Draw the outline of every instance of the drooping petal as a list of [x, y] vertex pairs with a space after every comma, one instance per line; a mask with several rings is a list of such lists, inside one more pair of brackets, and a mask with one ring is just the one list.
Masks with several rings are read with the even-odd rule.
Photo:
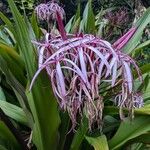
[[46, 64], [44, 64], [38, 69], [33, 78], [30, 85], [29, 90], [31, 90], [36, 78], [37, 78], [41, 71], [48, 65], [54, 62], [49, 62]]
[[124, 69], [125, 69], [124, 76], [125, 80], [126, 79], [128, 86], [130, 94], [132, 91], [133, 85], [132, 81], [133, 83], [133, 79], [132, 75], [131, 70], [127, 62], [123, 61]]
[[60, 85], [62, 96], [65, 97], [66, 93], [65, 85], [64, 76], [61, 69], [60, 63], [58, 62], [56, 66], [56, 73], [58, 77], [58, 80]]
[[86, 81], [82, 72], [78, 66], [73, 62], [70, 60], [65, 58], [65, 59], [62, 60], [69, 62], [71, 65], [72, 63], [72, 65], [75, 69], [76, 71], [84, 82], [86, 83]]
[[[102, 76], [102, 72], [105, 64], [103, 61], [99, 64], [98, 70], [98, 74], [99, 80], [100, 80]], [[107, 60], [110, 55], [111, 54], [106, 54], [105, 59]], [[110, 71], [108, 69], [106, 72], [106, 76], [105, 77], [109, 75]]]
[[44, 60], [44, 55], [45, 47], [43, 46], [39, 49], [39, 54], [38, 65], [39, 69], [42, 65]]
[[117, 60], [114, 64], [113, 68], [112, 77], [112, 87], [115, 85], [117, 77]]
[[79, 48], [79, 58], [80, 62], [81, 70], [83, 74], [85, 79], [89, 89], [91, 87], [88, 80], [87, 72], [85, 62], [84, 58], [85, 59], [84, 57], [82, 48]]
[[91, 46], [87, 45], [84, 45], [84, 47], [89, 49], [96, 53], [99, 58], [103, 61], [106, 66], [108, 71], [110, 72], [110, 67], [108, 62], [104, 56], [95, 48]]

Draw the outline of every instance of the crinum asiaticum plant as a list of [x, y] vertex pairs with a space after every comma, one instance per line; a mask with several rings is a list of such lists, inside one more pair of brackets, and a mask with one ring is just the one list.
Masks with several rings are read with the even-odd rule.
[[[131, 68], [134, 67], [139, 75], [139, 78], [142, 82], [139, 69], [134, 60], [129, 56], [121, 51], [121, 48], [125, 45], [135, 32], [137, 28], [132, 27], [127, 33], [112, 45], [108, 42], [100, 38], [95, 35], [78, 33], [74, 34], [67, 34], [64, 27], [63, 22], [63, 18], [65, 14], [64, 10], [56, 3], [53, 1], [46, 4], [41, 4], [36, 7], [35, 11], [39, 19], [44, 20], [50, 23], [50, 20], [56, 20], [58, 27], [59, 31], [59, 35], [55, 35], [51, 32], [45, 34], [45, 38], [43, 42], [39, 42], [33, 41], [38, 47], [38, 52], [39, 56], [38, 61], [38, 65], [39, 67], [32, 81], [30, 88], [31, 89], [34, 82], [40, 72], [45, 68], [49, 77], [50, 77], [52, 88], [61, 109], [67, 111], [72, 121], [72, 128], [74, 129], [77, 123], [77, 115], [83, 116], [84, 113], [89, 121], [89, 129], [91, 129], [92, 124], [96, 122], [99, 126], [101, 124], [104, 105], [103, 96], [104, 95], [100, 94], [102, 85], [106, 84], [112, 88], [118, 86], [119, 86], [119, 90], [112, 99], [114, 103], [120, 107], [120, 110], [125, 107], [132, 111], [135, 108], [139, 108], [143, 106], [143, 100], [140, 94], [134, 90], [134, 84], [132, 72]], [[120, 111], [120, 117], [123, 117], [122, 111]]]

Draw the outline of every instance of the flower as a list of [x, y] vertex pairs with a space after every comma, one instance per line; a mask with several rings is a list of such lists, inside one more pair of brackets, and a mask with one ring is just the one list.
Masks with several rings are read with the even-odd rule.
[[120, 108], [125, 107], [130, 108], [134, 108], [143, 106], [142, 97], [134, 91], [133, 74], [132, 76], [131, 66], [135, 67], [136, 70], [140, 78], [141, 78], [139, 69], [134, 60], [129, 56], [120, 51], [121, 49], [131, 37], [135, 32], [136, 28], [133, 28], [128, 32], [125, 35], [112, 45], [108, 42], [100, 38], [90, 34], [75, 34], [77, 35], [66, 34], [64, 27], [62, 24], [61, 17], [57, 15], [57, 20], [60, 32], [60, 36], [53, 37], [48, 32], [45, 36], [45, 43], [34, 42], [38, 47], [38, 51], [39, 55], [38, 64], [39, 68], [35, 74], [31, 83], [30, 88], [31, 89], [35, 80], [40, 72], [44, 69], [46, 69], [47, 73], [50, 78], [53, 91], [61, 109], [67, 111], [72, 121], [72, 128], [74, 129], [77, 123], [77, 115], [83, 116], [85, 114], [89, 121], [89, 129], [91, 129], [92, 125], [97, 122], [98, 126], [100, 126], [102, 119], [103, 108], [104, 108], [103, 96], [100, 92], [102, 86], [107, 85], [114, 87], [121, 79], [121, 90], [115, 97], [114, 101]]
[[52, 1], [53, 2], [46, 3], [48, 4], [43, 3], [39, 5], [35, 8], [35, 11], [37, 15], [40, 20], [44, 20], [49, 21], [50, 18], [54, 20], [56, 19], [56, 14], [58, 13], [60, 16], [62, 20], [63, 18], [65, 14], [65, 13], [62, 7], [61, 7], [56, 3]]
[[[97, 120], [97, 118], [102, 119], [102, 115], [103, 103], [102, 98], [99, 94], [99, 89], [101, 78], [106, 75], [110, 75], [111, 71], [111, 66], [113, 66], [114, 60], [118, 59], [115, 51], [111, 48], [111, 44], [92, 35], [84, 35], [82, 36], [73, 36], [64, 41], [61, 37], [57, 37], [56, 39], [47, 41], [48, 43], [43, 44], [39, 44], [39, 69], [35, 75], [31, 84], [31, 87], [35, 79], [42, 69], [46, 69], [50, 77], [54, 93], [56, 97], [61, 108], [68, 111], [73, 123], [74, 127], [76, 123], [76, 116], [78, 112], [82, 113], [83, 111], [82, 106], [87, 113], [90, 123], [91, 124]], [[112, 64], [110, 67], [109, 62], [109, 61], [113, 60]]]
[[35, 9], [35, 11], [37, 15], [40, 20], [48, 20], [50, 16], [50, 12], [49, 8], [47, 4], [42, 4], [38, 5]]

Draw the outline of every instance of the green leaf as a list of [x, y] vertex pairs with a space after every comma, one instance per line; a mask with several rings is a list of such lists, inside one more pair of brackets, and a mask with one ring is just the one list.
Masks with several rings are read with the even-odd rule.
[[95, 18], [92, 8], [92, 3], [91, 5], [92, 1], [90, 0], [89, 0], [87, 4], [83, 13], [83, 20], [84, 28], [84, 32], [87, 33], [95, 34], [96, 33], [95, 22]]
[[75, 13], [74, 23], [80, 18], [81, 10], [81, 3], [79, 1], [78, 5], [76, 15]]
[[7, 127], [1, 120], [0, 123], [0, 139], [4, 141], [6, 144], [7, 146], [8, 144], [10, 149], [10, 147], [14, 150], [21, 150], [21, 147], [20, 146], [11, 132]]
[[[44, 71], [39, 75], [39, 76], [36, 81], [34, 85], [33, 84], [32, 92], [27, 91], [26, 94], [28, 98], [29, 105], [33, 115], [35, 123], [35, 127], [33, 131], [33, 136], [36, 137], [35, 141], [34, 141], [37, 147], [37, 149], [42, 150], [47, 150], [51, 148], [55, 149], [57, 138], [56, 140], [57, 136], [58, 127], [60, 122], [59, 115], [57, 108], [57, 103], [55, 99], [52, 91], [50, 87], [50, 83], [48, 78]], [[37, 60], [35, 55], [36, 53], [31, 42], [30, 34], [28, 28], [28, 26], [25, 21], [22, 17], [17, 9], [17, 8], [14, 3], [13, 0], [9, 0], [8, 2], [12, 12], [15, 23], [16, 39], [18, 43], [20, 50], [21, 54], [23, 57], [25, 63], [27, 74], [28, 79], [30, 83], [37, 69], [37, 64], [36, 60]]]
[[23, 110], [24, 109], [22, 109], [19, 107], [15, 105], [9, 103], [5, 101], [2, 101], [0, 98], [0, 107], [4, 112], [6, 115], [20, 123], [25, 125], [28, 126], [29, 126], [28, 123], [27, 117]]
[[143, 145], [145, 145], [145, 146], [150, 144], [150, 133], [149, 132], [145, 134], [143, 134], [135, 138], [133, 138], [133, 139], [128, 141], [124, 146], [125, 147], [130, 147], [131, 149], [132, 150], [148, 150], [144, 148]]
[[140, 50], [144, 48], [149, 46], [150, 44], [150, 40], [149, 40], [145, 41], [145, 42], [141, 44], [137, 47], [134, 49], [134, 55], [138, 54]]
[[150, 83], [148, 83], [148, 85], [146, 89], [143, 94], [143, 98], [146, 99], [150, 100]]
[[135, 25], [136, 28], [137, 26], [137, 31], [135, 33], [125, 46], [124, 45], [123, 51], [126, 53], [131, 53], [134, 49], [139, 43], [143, 33], [143, 31], [147, 25], [149, 22], [150, 24], [150, 8], [148, 8], [144, 14], [138, 21]]
[[[142, 76], [143, 75], [150, 72], [150, 64], [146, 64], [144, 65], [139, 68], [141, 72]], [[138, 75], [136, 71], [133, 71], [134, 79], [138, 78]]]
[[9, 150], [4, 147], [5, 146], [0, 145], [0, 150]]
[[74, 34], [78, 33], [81, 20], [80, 15], [81, 9], [80, 11], [81, 7], [80, 9], [81, 5], [80, 7], [80, 2], [79, 2], [76, 14], [75, 15], [72, 23], [71, 32], [69, 33], [74, 33]]
[[113, 117], [109, 115], [105, 115], [103, 119], [104, 126], [103, 127], [103, 134], [107, 134], [112, 133], [110, 132], [114, 130], [117, 129], [120, 124], [120, 120], [118, 120]]
[[150, 117], [144, 116], [137, 116], [131, 121], [130, 119], [126, 119], [126, 120], [122, 122], [119, 128], [116, 133], [108, 143], [111, 150], [114, 150], [120, 147], [130, 140], [139, 136], [149, 131], [150, 131]]
[[37, 18], [34, 12], [33, 12], [31, 20], [32, 27], [37, 39], [41, 38], [40, 37], [40, 30], [38, 26], [38, 23]]
[[26, 81], [26, 79], [24, 75], [24, 65], [23, 61], [19, 55], [17, 53], [14, 48], [4, 44], [0, 42], [0, 54], [7, 63], [7, 64], [9, 67], [11, 71], [20, 82], [24, 85], [25, 85]]
[[6, 101], [6, 98], [2, 88], [1, 87], [0, 85], [0, 100]]
[[68, 33], [76, 33], [77, 31], [77, 29], [79, 29], [81, 19], [80, 21], [80, 4], [79, 2], [76, 14], [71, 18], [65, 27], [65, 29], [67, 32]]
[[10, 30], [10, 31], [14, 31], [13, 28], [12, 22], [1, 12], [0, 11], [0, 16], [1, 20], [5, 23]]
[[143, 148], [144, 145], [141, 143], [136, 143], [128, 146], [132, 149], [129, 150], [146, 150], [144, 146]]
[[137, 109], [135, 109], [135, 114], [144, 115], [150, 115], [150, 104], [146, 105], [144, 107]]
[[79, 17], [72, 27], [70, 33], [74, 34], [78, 33], [80, 24], [80, 19]]
[[86, 137], [88, 136], [85, 137], [88, 142], [93, 146], [95, 150], [109, 150], [106, 136], [104, 135], [102, 135], [102, 136], [94, 138], [95, 137]]
[[0, 42], [0, 48], [5, 52], [11, 56], [11, 57], [17, 61], [18, 61], [19, 66], [20, 65], [23, 65], [23, 61], [19, 55], [14, 48], [10, 46]]
[[143, 134], [135, 138], [128, 142], [131, 144], [132, 143], [141, 143], [150, 144], [150, 133], [145, 133], [147, 134]]
[[[150, 105], [148, 104], [143, 107], [139, 108], [138, 108], [134, 110], [134, 113], [138, 115], [150, 115]], [[107, 115], [105, 114], [110, 115], [114, 115], [119, 114], [119, 107], [110, 106], [106, 106], [104, 109], [104, 114]], [[126, 115], [128, 113], [128, 109], [127, 108], [123, 108], [123, 111]]]
[[83, 120], [83, 122], [81, 123], [79, 128], [75, 134], [73, 138], [73, 139], [70, 150], [79, 150], [79, 148], [82, 142], [85, 137], [85, 135], [88, 130], [88, 121], [86, 117], [84, 117]]
[[65, 27], [66, 32], [69, 33], [70, 33], [71, 27], [72, 29], [72, 24], [74, 17], [74, 15], [68, 22]]
[[9, 36], [8, 35], [7, 31], [5, 30], [8, 28], [3, 27], [1, 28], [0, 29], [0, 42], [4, 44], [9, 43], [7, 44], [12, 44], [12, 42]]
[[31, 114], [29, 110], [28, 109], [27, 96], [25, 94], [25, 90], [23, 86], [22, 86], [14, 76], [9, 69], [6, 62], [1, 56], [0, 54], [0, 70], [5, 74], [6, 78], [7, 81], [14, 91], [16, 95], [21, 106], [26, 114], [26, 115], [28, 118], [29, 123], [32, 128], [33, 123], [33, 119]]
[[8, 37], [11, 43], [12, 45], [12, 43], [16, 43], [16, 40], [12, 31], [11, 31], [6, 27], [3, 29], [7, 32], [5, 33], [9, 35], [9, 37]]
[[61, 120], [61, 124], [59, 128], [60, 139], [59, 140], [59, 150], [63, 150], [64, 148], [65, 143], [68, 131], [69, 127], [70, 120], [69, 116], [67, 112], [63, 113], [63, 111], [60, 115]]

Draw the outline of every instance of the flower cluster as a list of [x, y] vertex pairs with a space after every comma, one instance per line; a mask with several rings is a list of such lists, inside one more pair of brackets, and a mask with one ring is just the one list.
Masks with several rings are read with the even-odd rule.
[[51, 19], [56, 19], [57, 12], [58, 13], [59, 13], [61, 17], [62, 20], [65, 14], [64, 10], [62, 10], [64, 9], [60, 7], [57, 3], [53, 2], [50, 2], [48, 3], [47, 4], [43, 3], [39, 5], [35, 8], [35, 12], [37, 15], [39, 19], [48, 21], [51, 17]]
[[124, 107], [131, 108], [139, 107], [143, 106], [143, 100], [141, 96], [134, 91], [133, 86], [134, 88], [131, 66], [135, 67], [140, 78], [140, 72], [134, 60], [126, 54], [122, 53], [120, 50], [134, 33], [136, 29], [132, 27], [132, 29], [116, 42], [112, 45], [108, 42], [97, 37], [93, 35], [87, 34], [66, 35], [65, 31], [63, 34], [65, 36], [60, 36], [49, 38], [53, 36], [47, 33], [45, 37], [45, 43], [34, 42], [38, 47], [39, 59], [38, 66], [39, 66], [38, 70], [33, 78], [30, 89], [38, 75], [45, 68], [50, 78], [53, 90], [59, 104], [60, 108], [67, 111], [70, 116], [74, 128], [77, 123], [77, 115], [81, 115], [85, 114], [89, 121], [89, 128], [91, 128], [92, 124], [96, 122], [100, 125], [102, 119], [102, 115], [104, 104], [102, 95], [100, 93], [101, 87], [108, 84], [112, 87], [116, 86], [118, 81], [121, 81], [121, 90], [114, 99], [114, 101], [120, 108]]

